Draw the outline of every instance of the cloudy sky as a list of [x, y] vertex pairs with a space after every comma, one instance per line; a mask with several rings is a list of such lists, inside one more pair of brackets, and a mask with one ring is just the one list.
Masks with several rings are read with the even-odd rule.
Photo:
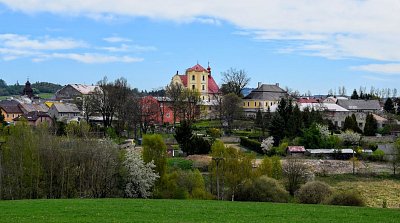
[[243, 1], [221, 0], [194, 0], [190, 1], [176, 0], [31, 0], [0, 0], [0, 78], [11, 84], [25, 82], [28, 77], [32, 82], [45, 81], [63, 84], [72, 83], [92, 84], [106, 76], [110, 79], [125, 77], [132, 87], [150, 90], [166, 86], [177, 70], [181, 73], [198, 62], [204, 66], [209, 62], [217, 82], [221, 83], [221, 73], [231, 67], [245, 70], [251, 78], [250, 87], [255, 87], [257, 82], [276, 83], [304, 92], [309, 90], [314, 94], [324, 93], [344, 85], [349, 91], [360, 86], [380, 88], [397, 88], [400, 81], [400, 0], [251, 0]]

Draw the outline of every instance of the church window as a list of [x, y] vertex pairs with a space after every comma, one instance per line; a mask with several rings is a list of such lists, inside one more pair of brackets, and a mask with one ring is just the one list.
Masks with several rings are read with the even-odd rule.
[[192, 85], [192, 90], [195, 90], [195, 85]]
[[192, 75], [192, 79], [194, 82], [195, 78], [195, 75]]
[[204, 92], [205, 88], [205, 85], [202, 85], [202, 89]]

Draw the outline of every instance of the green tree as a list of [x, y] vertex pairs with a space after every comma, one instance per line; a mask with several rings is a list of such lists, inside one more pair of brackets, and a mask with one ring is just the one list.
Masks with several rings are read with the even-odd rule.
[[285, 122], [283, 118], [277, 113], [276, 113], [272, 115], [272, 117], [271, 122], [269, 128], [269, 133], [274, 139], [274, 144], [275, 146], [279, 145], [281, 140], [285, 137], [284, 131], [285, 127]]
[[369, 113], [366, 117], [366, 123], [364, 129], [364, 135], [369, 136], [375, 136], [377, 132], [378, 128], [377, 122], [373, 115], [374, 114]]
[[191, 154], [191, 144], [190, 142], [193, 136], [193, 132], [192, 127], [190, 123], [186, 121], [182, 121], [180, 124], [180, 126], [176, 127], [174, 136], [183, 152], [185, 152], [189, 154]]
[[360, 133], [362, 132], [360, 128], [358, 126], [358, 122], [357, 122], [355, 114], [350, 115], [352, 116], [347, 116], [345, 119], [345, 121], [342, 129], [343, 131], [350, 130], [354, 131], [355, 132]]
[[301, 140], [302, 145], [306, 147], [304, 148], [311, 149], [320, 149], [323, 143], [322, 137], [320, 132], [315, 123], [312, 126], [304, 131], [304, 134]]
[[283, 169], [282, 171], [282, 165], [281, 160], [278, 156], [274, 156], [271, 158], [272, 164], [272, 178], [273, 178], [278, 180], [282, 178], [282, 174], [284, 173], [282, 173]]
[[154, 162], [155, 168], [156, 173], [159, 175], [161, 180], [162, 180], [166, 173], [167, 165], [167, 148], [161, 136], [162, 135], [144, 135], [143, 138], [143, 159], [145, 163], [149, 163], [152, 161]]
[[355, 88], [351, 96], [351, 99], [359, 99], [359, 96]]
[[384, 109], [386, 112], [394, 114], [395, 112], [394, 104], [392, 99], [390, 97], [385, 101], [384, 108]]

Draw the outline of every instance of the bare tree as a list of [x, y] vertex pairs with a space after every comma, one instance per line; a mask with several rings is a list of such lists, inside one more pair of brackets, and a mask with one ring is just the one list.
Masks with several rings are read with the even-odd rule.
[[221, 121], [225, 123], [221, 123], [221, 124], [226, 126], [229, 132], [232, 128], [232, 127], [234, 120], [239, 118], [242, 114], [243, 110], [242, 105], [242, 99], [235, 94], [233, 93], [229, 93], [231, 94], [224, 95], [222, 99], [220, 107], [221, 115]]
[[184, 88], [181, 84], [175, 83], [173, 83], [166, 87], [166, 94], [169, 99], [170, 99], [172, 107], [173, 112], [174, 126], [176, 122], [176, 118], [178, 114], [181, 109], [183, 101], [182, 94]]
[[223, 83], [221, 89], [221, 93], [226, 94], [233, 93], [240, 97], [242, 97], [243, 96], [241, 92], [247, 86], [250, 81], [250, 78], [248, 77], [246, 72], [242, 69], [238, 70], [235, 68], [230, 68], [230, 69], [224, 72], [222, 72], [223, 80], [222, 78]]
[[284, 164], [282, 168], [286, 183], [286, 187], [292, 196], [296, 190], [300, 188], [301, 184], [305, 183], [306, 181], [307, 167], [301, 160], [294, 158], [288, 158]]

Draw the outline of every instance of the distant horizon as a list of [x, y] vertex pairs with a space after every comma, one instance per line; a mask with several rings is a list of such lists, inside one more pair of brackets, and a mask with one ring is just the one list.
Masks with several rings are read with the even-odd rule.
[[310, 2], [306, 0], [291, 1], [251, 0], [245, 2], [219, 1], [183, 2], [176, 0], [165, 2], [153, 0], [143, 2], [138, 0], [109, 2], [96, 0], [88, 0], [83, 4], [78, 4], [74, 1], [58, 1], [40, 0], [27, 2], [23, 0], [0, 0], [0, 78], [10, 84], [23, 83], [28, 79], [63, 84], [72, 83], [95, 84], [106, 75], [111, 81], [124, 76], [132, 87], [147, 91], [167, 86], [177, 70], [181, 73], [198, 63], [205, 67], [209, 62], [215, 79], [220, 86], [222, 77], [221, 73], [231, 68], [244, 69], [251, 79], [248, 87], [256, 87], [258, 82], [271, 84], [278, 83], [303, 93], [325, 94], [329, 91], [344, 85], [348, 92], [360, 87], [394, 88], [400, 83], [400, 39], [398, 2], [394, 0], [383, 1], [371, 0], [341, 0]]

